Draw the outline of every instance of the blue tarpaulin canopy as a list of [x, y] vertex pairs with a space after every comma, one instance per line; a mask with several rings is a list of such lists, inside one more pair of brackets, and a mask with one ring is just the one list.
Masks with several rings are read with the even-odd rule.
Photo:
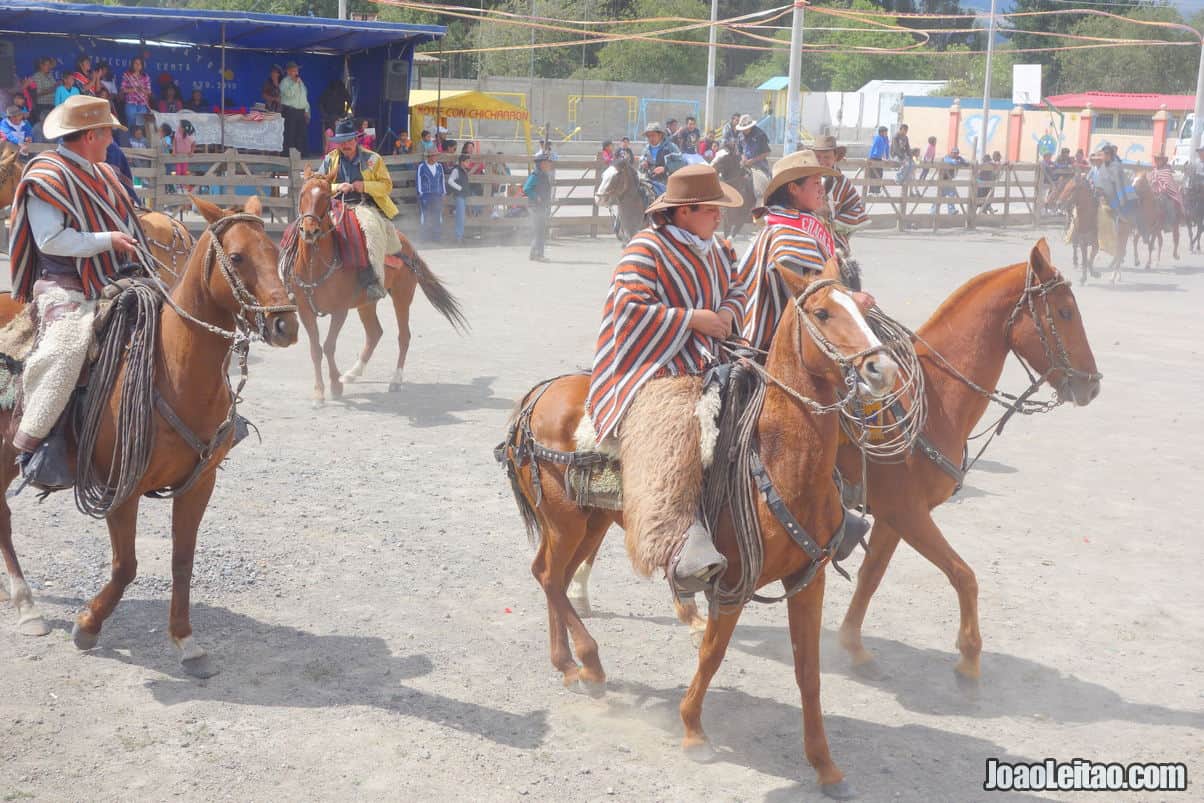
[[344, 54], [368, 50], [401, 42], [416, 44], [432, 41], [445, 33], [443, 26], [343, 20], [313, 17], [299, 17], [238, 11], [86, 5], [29, 0], [0, 0], [0, 32], [125, 39], [129, 38], [212, 46], [225, 42], [229, 48], [263, 51]]
[[[55, 74], [71, 70], [81, 54], [111, 65], [116, 80], [135, 57], [141, 58], [157, 93], [160, 79], [176, 83], [185, 98], [195, 89], [222, 109], [248, 107], [261, 99], [261, 86], [272, 65], [291, 60], [299, 62], [312, 108], [327, 85], [351, 76], [356, 115], [369, 118], [387, 131], [396, 121], [402, 131], [408, 120], [408, 107], [394, 94], [386, 98], [386, 70], [398, 61], [411, 62], [415, 45], [436, 40], [447, 33], [444, 26], [359, 21], [220, 10], [110, 6], [58, 3], [45, 0], [0, 0], [0, 39], [11, 43], [18, 77], [33, 74], [40, 56], [50, 56], [56, 61]], [[312, 151], [322, 144], [321, 120], [315, 112], [307, 133]], [[409, 69], [403, 70], [401, 81], [408, 81]]]

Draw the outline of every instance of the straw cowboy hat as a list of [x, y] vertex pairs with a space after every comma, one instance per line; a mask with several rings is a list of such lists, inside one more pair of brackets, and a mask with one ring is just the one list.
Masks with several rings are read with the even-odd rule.
[[813, 150], [805, 149], [789, 154], [774, 164], [772, 171], [772, 177], [764, 193], [763, 200], [771, 197], [776, 190], [789, 183], [810, 175], [833, 176], [842, 175], [836, 168], [829, 168], [820, 164]]
[[737, 132], [744, 132], [756, 126], [756, 121], [748, 114], [743, 114], [737, 122], [735, 128]]
[[665, 192], [645, 210], [646, 214], [687, 205], [714, 205], [722, 207], [739, 208], [744, 202], [740, 192], [720, 180], [718, 173], [713, 167], [705, 164], [694, 164], [682, 167], [669, 176]]
[[125, 131], [125, 127], [112, 115], [109, 101], [102, 98], [80, 95], [74, 95], [48, 113], [43, 123], [43, 134], [49, 141], [78, 132], [102, 128], [113, 128]]
[[810, 145], [809, 149], [816, 152], [825, 151], [834, 151], [836, 160], [839, 161], [845, 158], [847, 151], [847, 147], [837, 144], [836, 136], [826, 135], [818, 138]]

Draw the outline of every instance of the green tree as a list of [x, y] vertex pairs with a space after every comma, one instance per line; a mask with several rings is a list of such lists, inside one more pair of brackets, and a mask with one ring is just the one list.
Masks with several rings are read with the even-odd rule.
[[[1141, 46], [1064, 51], [1054, 54], [1055, 73], [1047, 94], [1093, 90], [1124, 92], [1154, 92], [1189, 93], [1194, 91], [1200, 46]], [[1119, 38], [1175, 40], [1189, 42], [1194, 38], [1188, 33], [1127, 23], [1121, 20], [1097, 17], [1088, 17], [1072, 25], [1069, 32], [1080, 35]], [[1183, 23], [1183, 18], [1176, 9], [1169, 7], [1153, 7], [1135, 10], [1125, 15], [1128, 19]]]
[[[707, 49], [703, 47], [639, 40], [609, 42], [597, 50], [596, 67], [586, 69], [586, 77], [606, 80], [702, 84], [706, 79]], [[700, 0], [636, 0], [631, 12], [636, 19], [659, 16], [709, 20], [709, 5]], [[638, 33], [674, 27], [677, 23], [639, 23], [615, 27], [614, 33]], [[700, 42], [707, 42], [707, 28], [703, 28], [671, 34], [667, 38]], [[719, 52], [719, 62], [723, 60], [723, 51]]]
[[[945, 87], [934, 94], [958, 97], [982, 97], [986, 68], [986, 54], [966, 55], [962, 56], [949, 55], [934, 60], [932, 77], [937, 80], [944, 80], [948, 82]], [[1024, 58], [1025, 54], [1016, 54], [1011, 43], [996, 45], [993, 55], [991, 69], [991, 97], [996, 98], [1010, 98], [1012, 94], [1012, 68], [1015, 63], [1031, 63]], [[960, 45], [948, 48], [949, 52], [968, 51], [970, 47]]]

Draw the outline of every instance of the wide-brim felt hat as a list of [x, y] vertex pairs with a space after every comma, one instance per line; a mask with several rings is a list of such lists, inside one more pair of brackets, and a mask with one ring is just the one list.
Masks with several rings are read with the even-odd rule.
[[645, 127], [642, 133], [646, 135], [649, 133], [659, 133], [664, 137], [667, 133], [665, 129], [659, 122], [649, 122]]
[[112, 128], [126, 130], [112, 113], [109, 101], [101, 98], [76, 94], [49, 112], [43, 122], [43, 134], [47, 139], [52, 140], [78, 132], [102, 128]]
[[837, 144], [836, 136], [828, 135], [817, 138], [809, 147], [809, 149], [816, 152], [825, 151], [834, 151], [836, 159], [839, 161], [845, 158], [847, 151], [847, 147]]
[[744, 201], [741, 193], [731, 186], [721, 181], [717, 171], [708, 164], [694, 164], [682, 167], [669, 176], [665, 192], [660, 196], [645, 210], [646, 214], [686, 205], [713, 205], [730, 208], [743, 207]]
[[329, 139], [330, 144], [337, 144], [355, 139], [358, 133], [356, 129], [354, 118], [345, 118], [337, 121], [332, 135]]
[[743, 114], [736, 124], [735, 128], [737, 132], [742, 132], [750, 129], [756, 125], [756, 121], [749, 114]]
[[810, 149], [803, 149], [786, 156], [773, 165], [771, 180], [767, 186], [762, 201], [771, 197], [776, 190], [789, 183], [810, 175], [833, 176], [841, 175], [840, 171], [834, 168], [829, 168], [820, 164], [814, 151]]

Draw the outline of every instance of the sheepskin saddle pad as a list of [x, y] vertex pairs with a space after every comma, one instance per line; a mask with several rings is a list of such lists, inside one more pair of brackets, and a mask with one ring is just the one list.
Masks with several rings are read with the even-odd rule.
[[[595, 453], [603, 455], [607, 460], [597, 463], [570, 467], [565, 476], [568, 493], [579, 506], [615, 510], [623, 510], [621, 465], [619, 459], [619, 445], [617, 437], [611, 435], [600, 443], [590, 415], [584, 410], [574, 435], [576, 453]], [[700, 449], [704, 471], [711, 466], [719, 434], [718, 425], [721, 408], [721, 389], [719, 384], [712, 383], [707, 386], [695, 409], [700, 425]]]
[[7, 325], [0, 329], [0, 410], [13, 410], [20, 396], [20, 377], [24, 366], [24, 362], [32, 351], [36, 343], [37, 327], [33, 304], [27, 304]]

